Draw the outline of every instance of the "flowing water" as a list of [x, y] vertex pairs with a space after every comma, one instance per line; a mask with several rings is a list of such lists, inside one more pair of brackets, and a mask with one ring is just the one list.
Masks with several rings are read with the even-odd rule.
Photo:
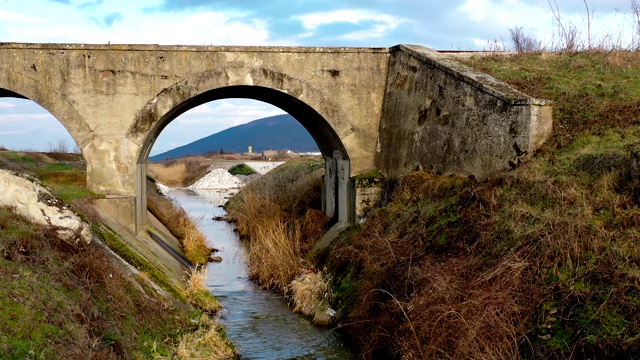
[[195, 219], [199, 219], [199, 228], [206, 236], [211, 246], [220, 250], [215, 255], [221, 256], [223, 260], [219, 263], [210, 263], [207, 268], [209, 288], [224, 307], [221, 312], [219, 322], [226, 326], [227, 335], [237, 348], [242, 359], [353, 359], [354, 357], [338, 334], [330, 330], [313, 326], [308, 320], [292, 312], [282, 297], [263, 290], [249, 280], [245, 266], [246, 256], [245, 249], [233, 229], [233, 225], [223, 221], [214, 221], [213, 217], [225, 215], [221, 207], [231, 194], [217, 190], [172, 190], [169, 195]]

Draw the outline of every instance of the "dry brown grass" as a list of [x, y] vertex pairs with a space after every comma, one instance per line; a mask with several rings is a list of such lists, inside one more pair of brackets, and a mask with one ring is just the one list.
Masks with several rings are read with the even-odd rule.
[[[427, 172], [420, 172], [407, 176], [399, 186], [393, 203], [371, 215], [364, 226], [352, 239], [344, 240], [327, 256], [329, 268], [337, 273], [335, 284], [339, 290], [335, 302], [346, 304], [349, 316], [343, 328], [357, 343], [364, 358], [390, 357], [411, 359], [438, 358], [466, 359], [470, 358], [497, 359], [513, 358], [523, 337], [520, 329], [523, 325], [519, 293], [515, 290], [524, 277], [520, 276], [527, 263], [515, 258], [508, 258], [496, 264], [479, 259], [469, 248], [469, 240], [477, 238], [478, 233], [465, 218], [469, 206], [475, 206], [472, 182], [468, 180], [434, 175]], [[355, 277], [358, 281], [349, 285], [350, 280]], [[482, 221], [480, 217], [472, 218], [474, 222]]]
[[149, 211], [163, 223], [180, 242], [186, 257], [194, 264], [206, 264], [211, 253], [211, 249], [207, 246], [205, 237], [197, 228], [196, 222], [189, 217], [185, 210], [177, 206], [168, 198], [158, 192], [154, 184], [149, 181], [147, 183], [147, 204]]
[[185, 235], [181, 240], [183, 250], [187, 258], [196, 264], [204, 264], [208, 262], [208, 258], [211, 253], [211, 249], [207, 246], [206, 239], [203, 233], [198, 230], [196, 221], [194, 221], [187, 217], [188, 218], [180, 218], [178, 223], [179, 231]]
[[137, 285], [120, 263], [110, 256], [103, 246], [95, 242], [71, 244], [58, 238], [53, 231], [27, 222], [19, 216], [6, 209], [0, 209], [0, 284], [2, 289], [0, 319], [0, 347], [4, 358], [89, 359], [151, 358], [156, 352], [164, 353], [170, 351], [171, 344], [180, 334], [189, 330], [189, 313], [171, 307], [151, 289], [141, 282]]
[[188, 301], [197, 308], [210, 314], [214, 314], [222, 308], [221, 304], [218, 302], [205, 285], [207, 280], [206, 271], [204, 268], [194, 268], [188, 276], [187, 281], [187, 288], [185, 292], [185, 295]]
[[230, 218], [237, 223], [238, 233], [249, 240], [249, 259], [248, 264], [251, 276], [263, 287], [282, 292], [293, 279], [304, 272], [311, 265], [303, 258], [324, 232], [328, 219], [318, 208], [320, 204], [320, 163], [312, 163], [295, 160], [273, 171], [247, 186], [228, 203], [227, 210]]
[[224, 360], [237, 358], [237, 354], [235, 350], [228, 341], [223, 337], [224, 329], [207, 315], [203, 315], [199, 321], [199, 329], [195, 332], [183, 335], [180, 340], [175, 352], [178, 359], [182, 360], [201, 359]]
[[331, 281], [330, 277], [321, 271], [309, 271], [295, 279], [287, 286], [286, 291], [290, 301], [294, 306], [293, 311], [304, 315], [312, 319], [313, 324], [324, 326], [330, 326], [336, 318], [326, 313], [331, 307], [329, 302], [332, 296]]
[[298, 226], [288, 226], [276, 219], [272, 224], [264, 224], [258, 228], [256, 232], [252, 234], [249, 249], [249, 264], [250, 276], [258, 282], [262, 287], [273, 290], [283, 291], [293, 278], [306, 269], [305, 262], [301, 257], [302, 255], [300, 247], [301, 239], [301, 234]]
[[156, 180], [165, 185], [172, 187], [185, 187], [191, 184], [208, 172], [209, 165], [211, 161], [205, 157], [202, 156], [188, 157], [157, 163], [147, 163], [147, 172]]

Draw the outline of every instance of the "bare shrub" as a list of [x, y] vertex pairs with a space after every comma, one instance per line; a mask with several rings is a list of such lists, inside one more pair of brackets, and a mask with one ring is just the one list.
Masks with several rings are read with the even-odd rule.
[[633, 35], [633, 39], [631, 45], [631, 49], [636, 50], [640, 49], [640, 2], [637, 0], [629, 0], [630, 4], [630, 9], [632, 17]]
[[48, 142], [48, 152], [55, 153], [69, 153], [69, 147], [65, 139], [59, 139], [55, 144], [50, 142]]
[[527, 35], [524, 33], [521, 27], [515, 27], [509, 29], [512, 48], [519, 53], [532, 52], [541, 51], [541, 42], [535, 39], [535, 37]]

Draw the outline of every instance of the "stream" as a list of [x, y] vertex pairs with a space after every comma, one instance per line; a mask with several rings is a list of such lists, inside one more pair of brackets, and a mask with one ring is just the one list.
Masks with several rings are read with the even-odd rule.
[[198, 222], [198, 227], [205, 235], [210, 246], [220, 249], [215, 255], [221, 256], [223, 260], [219, 263], [210, 263], [207, 267], [208, 287], [223, 306], [218, 321], [226, 327], [227, 336], [236, 347], [242, 359], [311, 359], [315, 360], [328, 359], [351, 359], [355, 358], [338, 334], [328, 329], [316, 327], [303, 317], [293, 313], [282, 296], [265, 291], [249, 280], [245, 265], [247, 252], [234, 231], [233, 225], [223, 221], [213, 221], [215, 216], [224, 216], [225, 212], [221, 205], [226, 202], [230, 194], [220, 190], [200, 190], [174, 189], [168, 194], [178, 205], [185, 209], [192, 218]]

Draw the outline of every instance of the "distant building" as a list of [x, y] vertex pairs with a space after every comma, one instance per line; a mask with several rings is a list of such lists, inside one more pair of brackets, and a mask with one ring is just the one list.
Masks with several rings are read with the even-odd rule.
[[294, 151], [287, 149], [282, 149], [280, 150], [263, 150], [262, 155], [266, 158], [277, 158], [292, 157], [299, 156]]
[[277, 157], [278, 155], [278, 150], [263, 150], [262, 153], [263, 156], [268, 158], [273, 157]]

